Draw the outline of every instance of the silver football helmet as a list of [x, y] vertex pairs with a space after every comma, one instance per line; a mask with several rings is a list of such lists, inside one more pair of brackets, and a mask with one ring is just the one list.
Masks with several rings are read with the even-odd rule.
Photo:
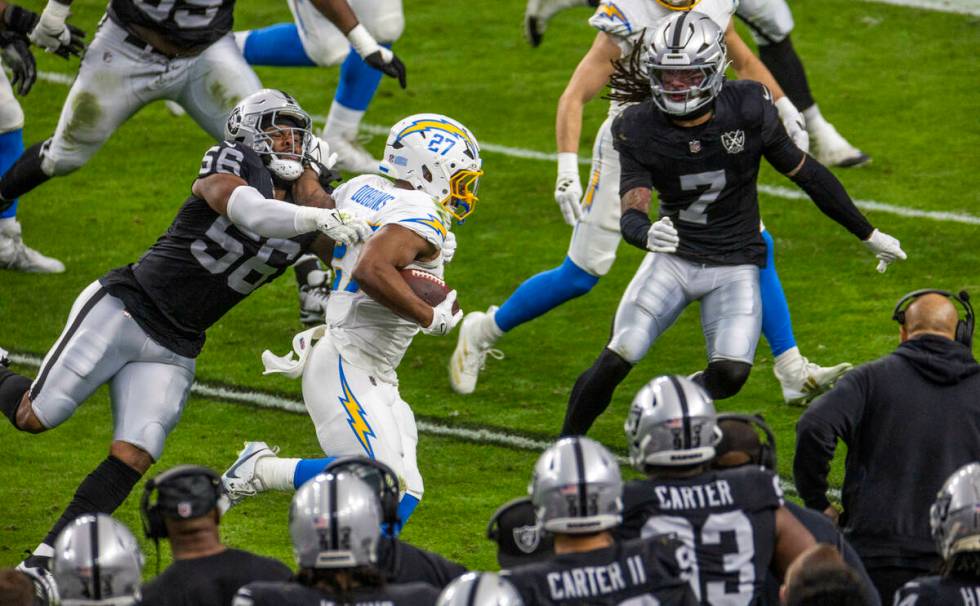
[[687, 115], [705, 106], [717, 96], [721, 89], [727, 64], [727, 52], [722, 29], [706, 15], [695, 11], [682, 11], [667, 17], [655, 29], [646, 48], [646, 65], [650, 79], [653, 101], [660, 110], [668, 114], [679, 116]]
[[974, 462], [961, 467], [948, 478], [938, 493], [936, 501], [930, 508], [930, 526], [940, 554], [947, 561], [957, 553], [971, 551], [980, 552], [980, 462]]
[[621, 523], [623, 485], [619, 468], [614, 456], [602, 445], [586, 437], [574, 436], [561, 439], [549, 448], [539, 457], [528, 489], [538, 522], [544, 529], [552, 532], [568, 534], [586, 534], [600, 531], [616, 526]]
[[654, 379], [642, 388], [634, 398], [624, 428], [629, 445], [630, 464], [637, 470], [643, 471], [647, 465], [664, 466], [686, 466], [709, 461], [715, 457], [715, 446], [723, 435], [717, 425], [716, 412], [711, 398], [701, 387], [686, 377], [678, 376], [663, 376]]
[[55, 543], [51, 569], [58, 591], [62, 606], [123, 606], [137, 603], [140, 597], [141, 574], [144, 561], [143, 555], [134, 536], [125, 526], [108, 515], [102, 513], [95, 515], [84, 515], [76, 519], [60, 533]]
[[374, 564], [377, 560], [377, 546], [381, 532], [382, 515], [377, 494], [366, 482], [349, 472], [340, 472], [335, 474], [321, 474], [304, 484], [295, 494], [290, 508], [289, 525], [296, 560], [300, 568], [346, 568]]
[[471, 572], [457, 578], [447, 585], [438, 598], [435, 606], [523, 606], [523, 601], [517, 591], [511, 583], [503, 577], [493, 572]]
[[[285, 181], [294, 181], [302, 175], [304, 168], [303, 163], [318, 144], [312, 133], [312, 119], [291, 96], [282, 91], [274, 89], [262, 89], [241, 100], [230, 113], [225, 126], [225, 140], [243, 143], [260, 155], [270, 171]], [[283, 137], [289, 146], [286, 151], [275, 151], [275, 141]]]

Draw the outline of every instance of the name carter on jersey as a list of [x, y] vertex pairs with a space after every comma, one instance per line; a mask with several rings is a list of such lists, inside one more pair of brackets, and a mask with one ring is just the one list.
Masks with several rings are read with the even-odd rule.
[[660, 510], [699, 509], [734, 505], [731, 488], [727, 480], [717, 480], [708, 484], [688, 486], [656, 486], [654, 490], [659, 502]]
[[629, 585], [624, 577], [620, 564], [616, 562], [603, 566], [586, 566], [563, 571], [551, 572], [547, 574], [547, 580], [552, 600], [563, 600], [587, 598], [619, 592], [630, 586], [636, 586], [647, 582], [642, 558], [638, 555], [627, 557], [626, 562], [629, 573]]

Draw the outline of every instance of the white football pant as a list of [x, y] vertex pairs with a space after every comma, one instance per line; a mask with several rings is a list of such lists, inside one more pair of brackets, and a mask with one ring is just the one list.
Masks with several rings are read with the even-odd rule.
[[765, 45], [780, 42], [790, 34], [794, 27], [794, 23], [791, 11], [785, 0], [739, 0], [736, 13], [748, 26], [757, 45]]
[[[337, 65], [344, 61], [351, 47], [344, 34], [316, 9], [310, 0], [287, 0], [297, 26], [303, 48], [310, 59], [319, 66], [326, 67]], [[390, 44], [396, 41], [403, 32], [405, 23], [401, 0], [348, 0], [358, 20], [380, 44]]]
[[20, 105], [14, 94], [9, 80], [1, 62], [0, 63], [0, 134], [6, 133], [12, 131], [22, 128], [24, 124], [24, 114]]

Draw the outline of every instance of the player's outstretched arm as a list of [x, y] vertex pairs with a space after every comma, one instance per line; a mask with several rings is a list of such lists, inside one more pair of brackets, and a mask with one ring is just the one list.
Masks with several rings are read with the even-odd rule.
[[773, 572], [782, 580], [789, 566], [802, 552], [816, 544], [814, 537], [786, 507], [782, 506], [776, 510], [775, 520], [776, 542], [772, 563]]
[[[440, 320], [438, 311], [416, 295], [401, 276], [398, 271], [418, 259], [432, 259], [438, 254], [435, 246], [413, 231], [395, 224], [384, 226], [366, 242], [351, 276], [365, 293], [400, 316], [418, 323], [422, 327], [428, 328]], [[444, 331], [451, 330], [454, 323]], [[463, 314], [459, 311], [460, 320]]]
[[613, 62], [621, 57], [621, 50], [612, 37], [599, 31], [590, 49], [577, 66], [558, 102], [556, 121], [556, 139], [558, 154], [558, 166], [555, 197], [566, 223], [572, 226], [581, 215], [580, 201], [583, 193], [578, 168], [578, 152], [584, 105], [598, 94], [608, 82], [614, 70]]
[[313, 4], [321, 13], [344, 33], [353, 48], [368, 64], [389, 76], [397, 79], [402, 89], [407, 87], [406, 69], [403, 63], [391, 50], [380, 45], [364, 26], [359, 23], [357, 18], [347, 0], [312, 0]]

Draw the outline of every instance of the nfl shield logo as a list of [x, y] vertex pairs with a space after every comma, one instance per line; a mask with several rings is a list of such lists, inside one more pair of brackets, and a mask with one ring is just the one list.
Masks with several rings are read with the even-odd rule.
[[192, 506], [190, 502], [179, 502], [177, 506], [177, 512], [179, 517], [184, 518], [189, 518], [192, 513]]
[[690, 140], [689, 143], [689, 149], [692, 154], [696, 154], [700, 152], [702, 148], [700, 140]]
[[525, 554], [532, 554], [539, 545], [540, 538], [540, 534], [537, 526], [531, 525], [526, 526], [513, 528], [513, 534], [516, 546]]
[[736, 154], [744, 150], [745, 137], [744, 132], [740, 129], [738, 130], [721, 134], [721, 141], [726, 151], [731, 154]]

